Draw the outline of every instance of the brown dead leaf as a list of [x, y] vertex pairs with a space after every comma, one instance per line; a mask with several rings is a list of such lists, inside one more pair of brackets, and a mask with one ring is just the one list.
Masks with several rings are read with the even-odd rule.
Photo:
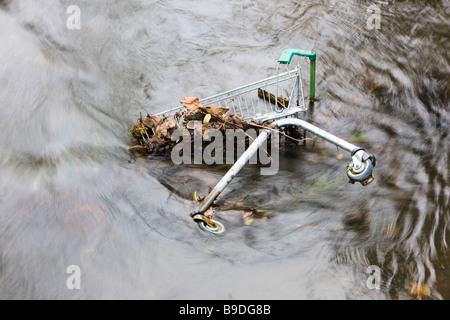
[[208, 115], [207, 113], [203, 120], [203, 123], [208, 123], [211, 119], [211, 114], [208, 113]]
[[244, 221], [244, 225], [249, 226], [255, 222], [256, 221], [261, 222], [265, 222], [267, 221], [267, 217], [265, 214], [257, 213], [256, 211], [250, 210], [251, 211], [246, 211], [242, 212], [242, 217]]
[[153, 148], [157, 148], [165, 144], [166, 142], [166, 141], [159, 137], [157, 137], [155, 136], [148, 140], [148, 142]]
[[186, 126], [187, 129], [194, 130], [195, 128], [196, 121], [189, 121]]
[[[203, 106], [197, 97], [185, 97], [180, 101], [186, 108], [180, 111], [176, 112], [173, 118], [147, 114], [145, 118], [140, 115], [130, 134], [131, 141], [134, 146], [127, 149], [139, 152], [145, 155], [168, 155], [176, 144], [180, 142], [180, 138], [176, 141], [171, 140], [173, 133], [181, 123], [194, 135], [201, 132], [203, 138], [202, 143], [204, 149], [209, 143], [215, 129], [219, 130], [224, 133], [226, 129], [243, 130], [257, 127], [274, 128], [278, 128], [273, 124], [248, 121], [244, 121], [243, 117], [237, 114], [229, 114], [229, 107]], [[257, 219], [256, 215], [248, 219]], [[195, 130], [194, 134], [191, 130]]]
[[196, 112], [200, 112], [200, 108], [204, 107], [200, 104], [199, 99], [200, 98], [194, 97], [185, 97], [179, 102], [183, 105], [188, 109], [191, 111]]
[[165, 137], [169, 135], [170, 134], [169, 130], [177, 128], [177, 126], [175, 122], [171, 119], [168, 119], [167, 121], [160, 125], [155, 129], [155, 133], [158, 134], [159, 134]]
[[148, 127], [150, 128], [154, 128], [161, 124], [163, 121], [163, 119], [156, 115], [147, 115], [147, 117], [142, 119], [143, 124]]
[[209, 114], [213, 117], [219, 118], [223, 116], [225, 113], [229, 111], [229, 108], [227, 107], [218, 107], [214, 106], [210, 107], [202, 107], [204, 106], [200, 107], [200, 111]]

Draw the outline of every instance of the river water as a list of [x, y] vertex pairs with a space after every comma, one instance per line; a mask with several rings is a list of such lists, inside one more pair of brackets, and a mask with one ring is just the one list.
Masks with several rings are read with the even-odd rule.
[[[450, 299], [449, 199], [450, 195], [449, 159], [450, 95], [450, 1], [295, 1], [291, 0], [163, 1], [137, 0], [125, 1], [0, 1], [0, 129], [0, 299]], [[376, 156], [375, 181], [367, 187], [349, 184], [344, 171], [350, 157], [320, 139], [281, 156], [280, 171], [274, 176], [261, 176], [257, 168], [245, 167], [222, 194], [217, 219], [226, 224], [227, 232], [219, 238], [201, 232], [188, 216], [195, 207], [193, 192], [205, 193], [226, 171], [226, 167], [176, 166], [164, 159], [130, 159], [128, 132], [141, 113], [162, 111], [176, 105], [185, 96], [204, 97], [273, 75], [280, 52], [291, 47], [317, 51], [317, 99], [308, 117], [313, 124], [363, 147]], [[67, 28], [69, 5], [80, 7], [80, 29]], [[380, 28], [369, 29], [367, 8], [375, 4], [380, 10]], [[71, 265], [79, 266], [80, 289], [67, 289], [76, 274], [66, 272]], [[260, 209], [253, 220], [244, 219], [243, 212], [251, 208]]]

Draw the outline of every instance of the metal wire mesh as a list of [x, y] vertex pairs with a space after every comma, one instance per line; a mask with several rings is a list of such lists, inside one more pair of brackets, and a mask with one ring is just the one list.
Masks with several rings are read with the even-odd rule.
[[[225, 107], [229, 108], [228, 114], [239, 114], [246, 120], [252, 119], [257, 120], [262, 119], [269, 120], [278, 114], [281, 116], [290, 109], [306, 109], [304, 97], [301, 68], [297, 68], [265, 79], [255, 82], [227, 91], [199, 100], [203, 106], [210, 106]], [[180, 106], [160, 113], [157, 115], [173, 116], [173, 114], [185, 106]]]

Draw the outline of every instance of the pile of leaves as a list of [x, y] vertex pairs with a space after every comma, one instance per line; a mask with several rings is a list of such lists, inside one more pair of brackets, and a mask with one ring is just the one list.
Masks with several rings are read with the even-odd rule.
[[[213, 128], [221, 131], [224, 137], [227, 129], [241, 130], [245, 131], [251, 128], [255, 130], [259, 135], [259, 130], [270, 128], [270, 129], [279, 130], [276, 126], [266, 122], [262, 123], [255, 121], [246, 121], [238, 114], [227, 114], [229, 108], [210, 106], [203, 106], [196, 97], [186, 97], [179, 102], [186, 108], [177, 112], [171, 116], [160, 116], [147, 114], [146, 118], [141, 115], [133, 127], [130, 133], [133, 146], [130, 149], [137, 151], [145, 156], [157, 156], [170, 155], [173, 147], [181, 141], [171, 138], [176, 130], [180, 130], [187, 129], [191, 135], [193, 144], [195, 133], [195, 123], [201, 123], [202, 127], [203, 149], [209, 144], [208, 132]], [[298, 133], [289, 133], [298, 136]]]

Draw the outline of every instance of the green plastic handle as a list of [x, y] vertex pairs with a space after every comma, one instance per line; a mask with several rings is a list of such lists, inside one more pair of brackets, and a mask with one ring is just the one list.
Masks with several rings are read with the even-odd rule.
[[290, 48], [292, 49], [287, 49], [282, 52], [279, 58], [278, 62], [281, 64], [290, 64], [291, 60], [294, 55], [305, 56], [310, 59], [310, 101], [315, 101], [315, 85], [316, 63], [316, 52], [307, 50], [294, 49]]
[[287, 49], [282, 52], [278, 61], [279, 63], [284, 64], [290, 64], [291, 60], [294, 55], [304, 56], [308, 57], [311, 61], [315, 61], [316, 59], [316, 53], [313, 51], [306, 50], [294, 49], [290, 48], [292, 49]]

